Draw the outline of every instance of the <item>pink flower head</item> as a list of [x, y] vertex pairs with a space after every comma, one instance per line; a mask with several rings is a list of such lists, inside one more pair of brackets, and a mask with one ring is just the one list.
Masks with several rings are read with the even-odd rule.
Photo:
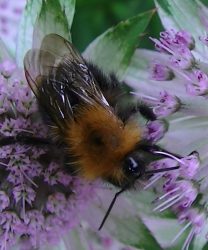
[[160, 50], [158, 51], [166, 52], [171, 53], [169, 52], [176, 50], [174, 49], [182, 48], [193, 49], [194, 47], [194, 40], [188, 32], [184, 31], [176, 31], [172, 29], [171, 30], [167, 30], [160, 33], [160, 39], [158, 40], [153, 38], [149, 38], [155, 42], [156, 49]]
[[199, 156], [200, 155], [196, 152], [193, 152], [193, 153], [186, 157], [182, 158], [182, 163], [180, 165], [180, 175], [184, 178], [188, 179], [192, 179], [195, 175], [197, 172], [200, 165]]
[[8, 78], [12, 75], [16, 68], [16, 67], [15, 63], [9, 60], [7, 60], [3, 61], [0, 65], [0, 71], [2, 75], [6, 78]]
[[164, 91], [160, 93], [160, 99], [158, 101], [157, 105], [153, 108], [153, 112], [154, 112], [156, 116], [161, 117], [165, 117], [177, 111], [180, 107], [180, 102], [179, 98], [170, 94], [165, 91]]
[[153, 80], [160, 81], [164, 81], [172, 79], [174, 75], [173, 76], [173, 71], [165, 65], [161, 64], [157, 62], [153, 62], [151, 65], [151, 77]]
[[172, 66], [182, 70], [186, 69], [190, 69], [193, 65], [195, 61], [194, 62], [194, 58], [191, 52], [188, 48], [184, 47], [180, 47], [182, 48], [177, 48], [173, 51], [172, 55], [173, 54], [170, 59], [170, 63]]
[[161, 139], [164, 135], [167, 130], [167, 123], [166, 123], [162, 120], [154, 120], [156, 121], [151, 121], [147, 123], [146, 128], [145, 134], [145, 138], [150, 141], [155, 142]]
[[194, 48], [195, 42], [192, 36], [188, 32], [184, 30], [179, 30], [181, 31], [177, 31], [175, 35], [174, 42], [174, 43], [179, 45], [183, 45], [191, 50], [192, 49]]
[[189, 75], [190, 80], [186, 85], [186, 89], [188, 94], [195, 96], [199, 95], [204, 95], [208, 94], [208, 78], [207, 74], [203, 72], [200, 70], [193, 70], [193, 72]]
[[[0, 147], [0, 171], [1, 175], [0, 202], [0, 229], [1, 233], [0, 238], [0, 249], [8, 249], [13, 246], [18, 242], [30, 248], [38, 248], [44, 244], [48, 244], [56, 240], [56, 242], [67, 232], [79, 223], [79, 215], [93, 197], [95, 185], [80, 180], [78, 177], [73, 177], [68, 174], [62, 166], [63, 162], [57, 148], [55, 153], [51, 147], [20, 143]], [[37, 106], [36, 101], [29, 88], [21, 78], [21, 74], [16, 73], [14, 81], [13, 72], [14, 68], [12, 64], [2, 63], [2, 67], [8, 67], [2, 76], [4, 79], [0, 79], [0, 113], [2, 113], [0, 124], [1, 139], [10, 136], [48, 137], [48, 131], [47, 127], [42, 121], [37, 111]]]
[[[175, 184], [169, 186], [168, 191], [166, 194], [161, 196], [158, 201], [161, 201], [161, 203], [154, 208], [154, 211], [159, 211], [161, 212], [173, 206], [176, 206], [181, 208], [182, 209], [189, 207], [190, 207], [196, 198], [198, 194], [198, 193], [197, 189], [193, 187], [192, 183], [187, 181], [177, 181], [179, 182], [175, 182]], [[164, 200], [164, 201], [161, 200], [165, 199]]]
[[204, 45], [208, 46], [208, 36], [206, 35], [204, 36], [200, 36], [199, 39]]

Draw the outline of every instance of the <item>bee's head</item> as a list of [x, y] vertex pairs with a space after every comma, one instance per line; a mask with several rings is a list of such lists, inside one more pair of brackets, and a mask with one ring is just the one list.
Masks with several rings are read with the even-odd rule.
[[[125, 156], [124, 160], [123, 158], [122, 170], [124, 174], [125, 178], [123, 178], [123, 181], [120, 186], [121, 188], [127, 185], [128, 186], [130, 187], [134, 185], [134, 182], [140, 178], [148, 179], [148, 177], [155, 173], [168, 171], [173, 170], [179, 168], [179, 166], [166, 168], [154, 169], [149, 169], [148, 166], [151, 163], [155, 161], [163, 158], [166, 157], [174, 159], [174, 155], [173, 154], [166, 151], [155, 145], [151, 145], [145, 144], [144, 145], [140, 144], [140, 146], [135, 149], [136, 150], [132, 152]], [[176, 156], [179, 158], [180, 160], [180, 156]]]
[[[120, 191], [117, 192], [114, 197], [103, 219], [99, 228], [99, 230], [102, 228], [115, 202], [118, 196], [122, 193], [128, 189], [134, 184], [137, 179], [160, 172], [163, 172], [177, 169], [180, 167], [178, 166], [166, 168], [162, 168], [154, 170], [147, 170], [147, 166], [153, 161], [158, 159], [158, 155], [163, 156], [170, 157], [168, 158], [176, 159], [176, 157], [170, 153], [166, 151], [159, 148], [158, 146], [149, 144], [139, 145], [141, 146], [134, 151], [125, 156], [122, 163], [122, 170], [124, 178], [120, 181], [118, 182], [114, 180], [116, 179], [107, 179], [112, 183], [121, 187]], [[177, 158], [180, 159], [180, 156]]]
[[[162, 149], [158, 146], [150, 144], [144, 143], [145, 144], [140, 144], [136, 147], [134, 151], [132, 151], [125, 155], [119, 165], [119, 169], [117, 169], [117, 173], [120, 173], [117, 175], [109, 176], [109, 177], [105, 179], [114, 185], [115, 185], [121, 188], [129, 189], [134, 186], [134, 184], [137, 180], [141, 178], [145, 180], [147, 180], [151, 175], [159, 172], [163, 172], [179, 168], [178, 167], [157, 169], [152, 169], [148, 167], [152, 162], [156, 161], [165, 157], [174, 158], [174, 155]], [[180, 156], [177, 157], [180, 158]]]
[[144, 160], [143, 157], [139, 157], [139, 153], [138, 155], [137, 152], [133, 152], [125, 157], [122, 165], [123, 171], [126, 177], [131, 179], [131, 178], [135, 179], [135, 178], [140, 176], [140, 177], [144, 175], [145, 169], [145, 165], [146, 165]]
[[143, 177], [145, 178], [145, 175], [147, 167], [151, 161], [155, 160], [156, 157], [154, 155], [144, 151], [140, 149], [136, 149], [138, 150], [133, 151], [126, 155], [124, 157], [119, 165], [119, 173], [120, 173], [116, 179], [117, 176], [113, 176], [112, 178], [107, 178], [108, 181], [117, 186], [122, 188], [123, 187], [127, 185], [128, 185], [130, 189], [134, 184], [136, 180]]
[[159, 158], [155, 155], [149, 152], [146, 152], [141, 149], [138, 149], [134, 151], [125, 156], [122, 162], [122, 169], [124, 178], [123, 179], [120, 186], [122, 187], [128, 183], [129, 183], [129, 187], [133, 186], [135, 181], [140, 178], [146, 178], [147, 176], [146, 177], [147, 166], [153, 161]]

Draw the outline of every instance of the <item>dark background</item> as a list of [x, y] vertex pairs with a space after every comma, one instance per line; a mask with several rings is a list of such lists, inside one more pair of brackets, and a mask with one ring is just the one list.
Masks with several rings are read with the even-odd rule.
[[[76, 10], [74, 19], [72, 27], [72, 36], [73, 42], [80, 51], [83, 51], [90, 42], [109, 28], [114, 25], [121, 21], [138, 14], [139, 13], [150, 10], [155, 8], [153, 0], [114, 0], [110, 1], [106, 0], [76, 0]], [[157, 15], [155, 15], [152, 20], [148, 28], [148, 33], [151, 33], [151, 35], [157, 35], [160, 30], [162, 29], [160, 21]], [[151, 44], [148, 40], [149, 46], [151, 46]]]
[[[76, 0], [76, 10], [73, 24], [72, 29], [72, 34], [73, 42], [77, 48], [82, 52], [86, 46], [98, 36], [104, 32], [107, 29], [121, 21], [138, 14], [139, 13], [150, 10], [155, 8], [153, 0], [110, 0], [112, 1], [104, 0]], [[147, 38], [150, 34], [154, 37], [159, 37], [159, 32], [163, 29], [159, 18], [156, 13], [151, 21], [149, 26], [147, 30], [147, 34], [144, 38], [140, 44], [140, 47], [153, 48], [151, 41]], [[206, 5], [208, 5], [208, 0], [202, 0]]]

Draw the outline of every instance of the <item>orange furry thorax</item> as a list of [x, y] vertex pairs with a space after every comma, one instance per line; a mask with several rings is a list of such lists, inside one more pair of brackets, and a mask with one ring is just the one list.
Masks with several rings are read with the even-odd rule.
[[137, 123], [132, 121], [125, 124], [117, 117], [109, 107], [105, 108], [97, 103], [96, 105], [79, 106], [76, 111], [73, 120], [68, 123], [66, 135], [66, 142], [69, 147], [69, 152], [76, 160], [76, 164], [77, 172], [86, 178], [91, 179], [100, 178], [111, 178], [115, 179], [119, 182], [124, 176], [121, 165], [123, 160], [126, 155], [133, 151], [136, 145], [141, 139], [141, 133]]

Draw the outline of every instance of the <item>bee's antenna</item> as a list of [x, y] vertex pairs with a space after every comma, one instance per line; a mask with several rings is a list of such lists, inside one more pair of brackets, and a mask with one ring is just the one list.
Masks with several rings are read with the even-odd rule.
[[[99, 230], [101, 230], [112, 209], [118, 196], [122, 193], [128, 189], [129, 185], [129, 182], [128, 184], [124, 186], [121, 190], [116, 193], [112, 201], [111, 202], [109, 207], [98, 229]], [[177, 167], [164, 168], [152, 170], [146, 171], [145, 170], [144, 175], [149, 175], [161, 172], [164, 172], [178, 169], [181, 167], [179, 166], [175, 166]], [[136, 179], [140, 178], [141, 176], [140, 174]]]
[[125, 191], [126, 191], [129, 186], [129, 184], [127, 185], [125, 185], [121, 190], [116, 193], [112, 201], [111, 202], [109, 207], [98, 229], [99, 230], [101, 230], [103, 226], [111, 211], [116, 200], [119, 195]]
[[180, 168], [180, 166], [175, 166], [177, 167], [164, 168], [152, 170], [147, 171], [146, 170], [144, 174], [147, 175], [155, 174], [156, 173], [170, 171], [175, 170]]

